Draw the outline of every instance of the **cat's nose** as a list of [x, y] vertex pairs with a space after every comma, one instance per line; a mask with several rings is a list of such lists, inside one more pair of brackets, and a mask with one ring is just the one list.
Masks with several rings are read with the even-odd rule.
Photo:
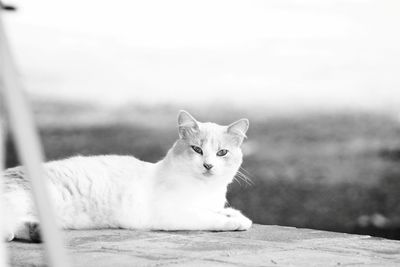
[[203, 166], [208, 170], [209, 170], [213, 168], [213, 165], [212, 164], [204, 163]]

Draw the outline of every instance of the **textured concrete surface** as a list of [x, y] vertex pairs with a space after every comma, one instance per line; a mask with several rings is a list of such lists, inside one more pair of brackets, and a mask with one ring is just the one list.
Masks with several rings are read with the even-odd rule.
[[[267, 226], [255, 225], [252, 229], [246, 232], [159, 232], [116, 230], [70, 231], [65, 233], [67, 245], [73, 266], [97, 267], [106, 266], [250, 266], [343, 266], [347, 265], [356, 266], [400, 266], [400, 241], [396, 241], [363, 236], [277, 226]], [[11, 264], [15, 266], [44, 266], [44, 253], [41, 244], [36, 244], [17, 242], [8, 243]]]

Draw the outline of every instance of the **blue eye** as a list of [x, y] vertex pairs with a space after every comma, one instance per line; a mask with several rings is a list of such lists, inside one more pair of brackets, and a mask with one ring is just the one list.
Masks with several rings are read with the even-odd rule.
[[197, 146], [192, 145], [191, 148], [197, 153], [201, 155], [203, 154], [203, 152], [201, 148]]
[[228, 152], [228, 150], [224, 149], [222, 149], [217, 152], [217, 156], [221, 156], [219, 157], [225, 156]]

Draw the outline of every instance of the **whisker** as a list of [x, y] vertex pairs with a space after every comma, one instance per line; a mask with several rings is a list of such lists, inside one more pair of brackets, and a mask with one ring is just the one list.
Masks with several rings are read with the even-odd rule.
[[242, 175], [244, 174], [238, 173], [237, 172], [236, 178], [237, 178], [245, 182], [246, 184], [251, 185], [251, 184], [248, 179], [244, 176]]
[[245, 175], [246, 179], [252, 183], [253, 184], [255, 183], [250, 179], [253, 178], [251, 174], [246, 170], [242, 167], [240, 167], [240, 171], [241, 170], [247, 174]]
[[254, 185], [254, 182], [245, 174], [239, 170], [237, 173], [236, 177], [239, 179], [240, 179], [246, 183], [246, 184], [250, 185]]
[[247, 174], [247, 175], [251, 176], [251, 175], [247, 170], [242, 167], [240, 167], [240, 171], [241, 170]]
[[239, 180], [238, 180], [236, 176], [234, 176], [233, 180], [236, 181], [241, 187], [241, 184]]

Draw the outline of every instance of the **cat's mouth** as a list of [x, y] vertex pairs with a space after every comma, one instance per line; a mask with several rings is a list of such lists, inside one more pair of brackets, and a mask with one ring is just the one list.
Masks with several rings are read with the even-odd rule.
[[210, 171], [207, 171], [203, 172], [203, 175], [207, 177], [209, 177], [213, 175], [214, 173]]

